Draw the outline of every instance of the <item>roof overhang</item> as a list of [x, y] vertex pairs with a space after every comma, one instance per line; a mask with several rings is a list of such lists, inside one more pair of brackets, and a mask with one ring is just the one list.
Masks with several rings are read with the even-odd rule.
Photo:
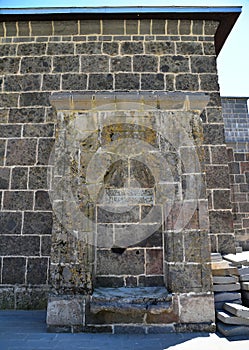
[[175, 6], [167, 7], [161, 7], [157, 6], [153, 7], [143, 7], [136, 6], [132, 7], [69, 7], [55, 8], [51, 7], [47, 8], [17, 8], [13, 9], [9, 8], [4, 8], [0, 9], [0, 21], [33, 20], [60, 20], [83, 19], [115, 19], [119, 18], [130, 19], [144, 19], [148, 18], [157, 19], [185, 19], [212, 20], [219, 21], [220, 23], [215, 36], [215, 42], [216, 54], [218, 55], [234, 25], [241, 12], [242, 7], [180, 7]]

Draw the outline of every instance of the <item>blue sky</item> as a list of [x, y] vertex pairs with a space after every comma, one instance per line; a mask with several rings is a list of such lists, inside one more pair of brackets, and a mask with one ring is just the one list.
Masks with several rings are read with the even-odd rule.
[[219, 55], [217, 63], [218, 64], [219, 80], [222, 96], [244, 96], [249, 97], [249, 0], [177, 0], [171, 1], [173, 0], [136, 0], [138, 1], [124, 0], [114, 1], [110, 0], [106, 1], [94, 0], [89, 1], [77, 0], [42, 0], [42, 2], [31, 0], [0, 0], [0, 8], [12, 8], [35, 7], [60, 7], [115, 6], [243, 6], [242, 13], [229, 36], [222, 50]]

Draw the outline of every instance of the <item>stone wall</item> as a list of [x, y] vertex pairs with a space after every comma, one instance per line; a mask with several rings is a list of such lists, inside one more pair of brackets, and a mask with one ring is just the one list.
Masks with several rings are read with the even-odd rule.
[[248, 222], [249, 214], [248, 196], [249, 188], [249, 148], [248, 150], [249, 142], [249, 122], [247, 102], [248, 102], [248, 98], [244, 98], [240, 97], [236, 98], [229, 98], [223, 97], [222, 99], [223, 115], [225, 127], [225, 137], [228, 149], [229, 166], [231, 189], [231, 197], [233, 213], [235, 235], [237, 243], [245, 250], [249, 250], [249, 220]]
[[[50, 185], [50, 166], [48, 160], [54, 142], [56, 114], [48, 98], [55, 92], [141, 91], [158, 92], [200, 92], [208, 94], [210, 101], [201, 116], [203, 131], [203, 144], [201, 162], [206, 168], [206, 183], [209, 199], [210, 236], [213, 251], [234, 252], [234, 242], [227, 160], [218, 84], [214, 43], [214, 35], [219, 22], [199, 20], [97, 20], [8, 22], [0, 23], [1, 47], [0, 69], [1, 133], [0, 145], [1, 163], [1, 232], [0, 236], [1, 294], [1, 307], [10, 308], [31, 308], [44, 306], [45, 295], [49, 285], [48, 277], [52, 224], [52, 212], [48, 192]], [[191, 222], [198, 220], [196, 213]], [[195, 137], [202, 138], [201, 134]]]

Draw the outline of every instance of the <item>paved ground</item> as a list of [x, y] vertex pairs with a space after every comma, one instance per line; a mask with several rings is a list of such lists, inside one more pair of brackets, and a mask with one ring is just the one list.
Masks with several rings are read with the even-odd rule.
[[41, 311], [0, 311], [0, 350], [129, 350], [164, 350], [162, 349], [176, 350], [249, 350], [249, 339], [239, 339], [229, 340], [216, 334], [199, 333], [152, 335], [120, 335], [98, 334], [52, 334], [46, 333], [45, 312]]

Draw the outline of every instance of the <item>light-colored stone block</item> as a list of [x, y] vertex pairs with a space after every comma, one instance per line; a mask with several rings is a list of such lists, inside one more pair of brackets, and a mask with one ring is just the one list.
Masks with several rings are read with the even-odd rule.
[[223, 307], [224, 307], [225, 310], [234, 315], [240, 317], [245, 318], [249, 318], [249, 308], [242, 305], [230, 303], [225, 303]]
[[47, 326], [64, 326], [83, 325], [84, 321], [83, 306], [83, 302], [84, 304], [83, 298], [75, 297], [75, 298], [59, 297], [51, 297], [48, 302], [47, 311]]
[[215, 318], [214, 302], [214, 298], [212, 294], [208, 295], [199, 295], [185, 294], [181, 294], [180, 297], [180, 322], [187, 323], [211, 322], [214, 322]]

